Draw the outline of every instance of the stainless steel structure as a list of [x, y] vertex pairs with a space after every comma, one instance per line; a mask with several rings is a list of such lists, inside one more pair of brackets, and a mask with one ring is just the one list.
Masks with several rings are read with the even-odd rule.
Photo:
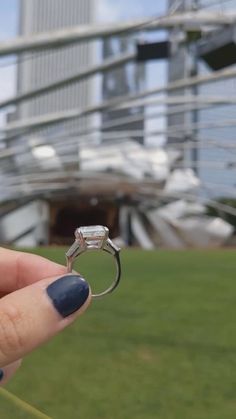
[[184, 29], [188, 27], [194, 23], [194, 27], [200, 29], [203, 25], [218, 26], [234, 24], [236, 20], [236, 13], [214, 13], [209, 11], [201, 13], [183, 13], [158, 17], [151, 19], [146, 19], [130, 21], [114, 24], [115, 23], [92, 25], [84, 25], [81, 27], [75, 26], [68, 30], [57, 30], [52, 34], [50, 31], [30, 37], [19, 37], [10, 41], [0, 42], [0, 56], [15, 54], [26, 52], [59, 47], [77, 42], [81, 42], [118, 35], [121, 33], [136, 32], [143, 29], [151, 31], [155, 29], [159, 30], [168, 29], [175, 27], [180, 27]]

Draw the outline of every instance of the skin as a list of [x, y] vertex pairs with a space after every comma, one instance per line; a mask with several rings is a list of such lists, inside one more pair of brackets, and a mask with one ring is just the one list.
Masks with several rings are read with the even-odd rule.
[[62, 318], [52, 304], [45, 290], [49, 284], [66, 274], [66, 268], [39, 256], [24, 253], [0, 248], [0, 368], [3, 370], [4, 376], [0, 383], [0, 385], [4, 385], [14, 374], [19, 367], [24, 356], [48, 340], [68, 326], [74, 321], [86, 310], [90, 303], [91, 299], [91, 290], [89, 297], [81, 308], [76, 312], [66, 318]]

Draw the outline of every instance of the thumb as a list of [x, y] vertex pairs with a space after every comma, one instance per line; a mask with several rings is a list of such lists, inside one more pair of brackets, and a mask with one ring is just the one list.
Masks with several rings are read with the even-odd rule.
[[52, 278], [44, 279], [24, 288], [7, 295], [0, 300], [0, 367], [7, 365], [22, 357], [63, 329], [81, 315], [88, 306], [91, 299], [91, 293], [88, 283], [78, 275], [73, 274], [69, 274], [58, 278]]

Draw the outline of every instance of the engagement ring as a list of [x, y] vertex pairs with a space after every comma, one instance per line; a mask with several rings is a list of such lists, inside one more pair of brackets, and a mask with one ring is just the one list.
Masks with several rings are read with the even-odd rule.
[[104, 226], [96, 225], [98, 226], [90, 226], [80, 227], [75, 230], [75, 241], [66, 253], [67, 263], [67, 268], [69, 273], [72, 272], [74, 260], [83, 253], [90, 250], [102, 250], [106, 252], [111, 254], [114, 258], [116, 263], [116, 275], [114, 280], [110, 287], [100, 293], [91, 295], [95, 298], [100, 297], [112, 292], [117, 286], [120, 280], [121, 272], [120, 258], [119, 255], [120, 249], [108, 237], [109, 233], [109, 229]]

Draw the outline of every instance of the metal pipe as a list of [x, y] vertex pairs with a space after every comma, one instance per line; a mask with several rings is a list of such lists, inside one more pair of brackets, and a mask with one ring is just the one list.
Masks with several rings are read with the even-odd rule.
[[33, 98], [50, 92], [68, 85], [85, 79], [93, 75], [103, 72], [105, 72], [111, 69], [132, 61], [135, 57], [135, 53], [127, 53], [119, 56], [115, 58], [114, 57], [104, 60], [103, 63], [87, 68], [74, 75], [59, 80], [53, 83], [47, 84], [42, 87], [38, 88], [25, 92], [4, 100], [0, 102], [0, 110], [8, 106], [17, 104]]
[[228, 13], [207, 12], [198, 11], [200, 12], [189, 12], [145, 19], [131, 21], [106, 24], [92, 25], [82, 25], [69, 28], [36, 34], [31, 34], [30, 36], [20, 37], [0, 43], [0, 56], [15, 54], [32, 51], [34, 52], [39, 50], [62, 47], [77, 42], [89, 41], [121, 34], [124, 33], [136, 32], [142, 28], [142, 30], [161, 30], [179, 26], [183, 27], [190, 25], [198, 29], [205, 25], [211, 25], [215, 26], [224, 25], [229, 25], [235, 23], [236, 19], [236, 13], [232, 12]]
[[[128, 95], [115, 98], [96, 105], [90, 106], [84, 109], [74, 109], [31, 118], [10, 123], [5, 128], [3, 132], [7, 133], [19, 131], [19, 135], [23, 131], [39, 128], [63, 122], [102, 111], [108, 109], [118, 109], [120, 105], [124, 104], [125, 102], [129, 102], [130, 106], [132, 106], [132, 102], [138, 99], [146, 97], [151, 95], [163, 93], [176, 90], [176, 89], [193, 86], [197, 84], [202, 84], [214, 82], [223, 79], [232, 78], [236, 76], [236, 68], [231, 68], [224, 70], [220, 70], [214, 73], [184, 79], [169, 83], [167, 86], [148, 90], [135, 94]], [[196, 98], [195, 101], [200, 100], [204, 101], [205, 100]]]

